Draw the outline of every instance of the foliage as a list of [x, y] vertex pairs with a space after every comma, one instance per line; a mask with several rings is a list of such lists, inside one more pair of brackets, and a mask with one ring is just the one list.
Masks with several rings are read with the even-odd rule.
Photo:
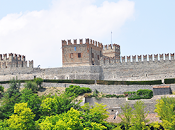
[[9, 98], [10, 98], [15, 94], [19, 94], [20, 92], [19, 91], [20, 87], [20, 83], [17, 79], [16, 77], [16, 80], [13, 78], [10, 83], [10, 88], [8, 88], [6, 93], [4, 94]]
[[66, 93], [70, 95], [70, 94], [73, 95], [77, 96], [81, 94], [88, 93], [92, 91], [90, 88], [86, 87], [82, 87], [74, 85], [70, 85], [68, 89], [67, 87], [65, 90]]
[[41, 83], [42, 85], [43, 79], [41, 78], [36, 78], [35, 77], [34, 82], [36, 82], [37, 86], [39, 86], [40, 89], [41, 87]]
[[73, 97], [70, 97], [70, 95], [63, 93], [65, 94], [61, 94], [60, 96], [54, 95], [56, 96], [49, 97], [43, 100], [42, 101], [40, 111], [41, 109], [42, 115], [43, 116], [49, 116], [63, 113], [64, 112], [68, 112], [66, 111], [70, 110], [71, 107], [77, 108], [79, 104], [74, 104], [76, 103], [72, 100], [76, 97], [71, 96]]
[[108, 128], [111, 129], [112, 127], [112, 126], [108, 124], [107, 126], [106, 121], [103, 121], [108, 118], [108, 113], [105, 108], [107, 106], [105, 105], [100, 104], [96, 103], [95, 102], [95, 106], [94, 107], [90, 106], [89, 107], [89, 103], [85, 103], [81, 108], [81, 112], [82, 110], [81, 114], [82, 120], [81, 118], [84, 128], [91, 129], [89, 130], [93, 129], [93, 125], [96, 125], [94, 124], [95, 122], [97, 127], [97, 124], [101, 124], [102, 125], [98, 125], [102, 128], [100, 129], [104, 129]]
[[124, 92], [124, 94], [129, 96], [128, 100], [129, 98], [129, 100], [142, 99], [149, 99], [153, 97], [153, 91], [148, 89], [139, 89], [141, 90], [137, 90], [137, 92]]
[[175, 82], [175, 78], [170, 78], [172, 79], [164, 79], [164, 83], [167, 84], [174, 84]]
[[137, 101], [134, 105], [134, 110], [131, 110], [133, 109], [129, 106], [130, 105], [126, 103], [125, 105], [121, 107], [122, 111], [123, 111], [119, 116], [122, 120], [121, 124], [122, 122], [123, 126], [124, 124], [125, 130], [143, 130], [141, 129], [146, 130], [150, 128], [147, 125], [146, 127], [146, 123], [150, 120], [146, 120], [147, 113], [144, 112], [144, 107], [145, 109], [144, 103], [141, 101]]
[[108, 94], [103, 97], [109, 98], [116, 97], [116, 98], [125, 97], [124, 95], [120, 95], [112, 94], [114, 95]]
[[3, 103], [2, 101], [2, 106], [0, 108], [0, 119], [4, 119], [7, 118], [12, 115], [14, 111], [14, 107], [15, 103], [19, 103], [20, 102], [20, 98], [19, 98], [21, 94], [20, 94], [19, 90], [20, 86], [20, 84], [18, 80], [13, 79], [12, 81], [11, 79], [10, 88], [6, 89], [8, 90], [3, 94], [4, 97], [2, 99]]
[[173, 130], [175, 129], [175, 98], [164, 97], [162, 98], [161, 99], [157, 101], [155, 112], [159, 113], [158, 114], [158, 115], [162, 121], [161, 125], [166, 129]]
[[30, 108], [27, 107], [27, 103], [18, 103], [20, 104], [15, 104], [14, 109], [14, 114], [10, 116], [8, 120], [7, 121], [8, 124], [10, 128], [14, 129], [25, 130], [23, 129], [29, 130], [34, 129], [34, 122], [33, 120], [35, 116], [35, 113], [34, 115]]
[[33, 93], [34, 92], [38, 92], [36, 91], [38, 90], [37, 83], [32, 81], [27, 81], [29, 82], [25, 82], [27, 83], [23, 86], [27, 89], [31, 89]]
[[38, 96], [38, 95], [33, 93], [32, 90], [29, 89], [29, 90], [25, 88], [25, 90], [24, 88], [21, 92], [20, 100], [21, 98], [20, 102], [23, 103], [27, 103], [29, 108], [30, 108], [35, 115], [36, 115], [34, 119], [35, 120], [39, 119], [41, 113], [40, 112], [40, 108], [41, 100]]
[[148, 127], [146, 125], [147, 122], [148, 124], [149, 120], [146, 120], [146, 116], [149, 115], [145, 112], [144, 111], [145, 106], [143, 102], [141, 101], [137, 101], [134, 105], [135, 110], [133, 110], [133, 118], [131, 118], [131, 122], [133, 125], [132, 124], [131, 129], [137, 130], [144, 129], [148, 129]]
[[0, 86], [0, 92], [4, 92], [4, 87], [2, 86]]
[[43, 81], [43, 82], [56, 83], [69, 83], [82, 84], [95, 84], [95, 80], [54, 80], [46, 79], [44, 80]]
[[148, 89], [139, 89], [141, 90], [137, 90], [137, 95], [144, 95], [150, 97], [148, 98], [152, 98], [153, 94], [153, 91]]
[[127, 91], [129, 92], [124, 92], [124, 95], [128, 96], [129, 95], [133, 95], [137, 93], [136, 91]]
[[68, 129], [73, 130], [82, 130], [83, 128], [82, 121], [81, 123], [80, 116], [80, 112], [72, 108], [66, 113], [60, 114], [61, 115], [47, 116], [44, 120], [43, 119], [41, 123], [38, 123], [39, 128], [42, 130], [70, 130]]
[[128, 103], [127, 103], [123, 106], [121, 106], [122, 111], [123, 111], [119, 116], [122, 120], [122, 122], [120, 123], [124, 124], [126, 130], [128, 130], [131, 124], [131, 119], [133, 116], [132, 108], [130, 107]]
[[113, 85], [151, 85], [162, 84], [162, 81], [160, 80], [144, 81], [113, 81], [101, 80], [97, 80], [97, 84]]

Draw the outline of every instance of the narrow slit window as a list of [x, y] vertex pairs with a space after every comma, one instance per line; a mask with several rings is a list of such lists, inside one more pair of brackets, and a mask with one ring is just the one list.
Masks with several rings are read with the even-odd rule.
[[81, 53], [78, 53], [78, 58], [81, 58]]

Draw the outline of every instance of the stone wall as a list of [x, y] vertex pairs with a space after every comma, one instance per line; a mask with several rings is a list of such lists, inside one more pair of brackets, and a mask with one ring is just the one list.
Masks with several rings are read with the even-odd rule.
[[153, 99], [149, 99], [133, 100], [127, 100], [127, 98], [103, 98], [96, 100], [98, 99], [94, 99], [96, 98], [94, 97], [90, 98], [85, 98], [85, 103], [89, 103], [91, 105], [95, 105], [95, 103], [101, 103], [105, 105], [106, 105], [107, 110], [110, 114], [111, 115], [116, 113], [117, 110], [119, 113], [119, 115], [122, 111], [121, 107], [125, 104], [128, 103], [133, 109], [134, 107], [134, 103], [135, 105], [136, 101], [143, 101], [145, 106], [146, 106], [144, 110], [146, 111], [144, 112], [154, 113], [156, 103], [156, 99], [152, 98]]
[[104, 80], [116, 80], [123, 81], [121, 80], [128, 81], [133, 81], [154, 80], [158, 80], [168, 78], [174, 78], [175, 76], [175, 60], [163, 60], [161, 61], [155, 61], [137, 62], [126, 62], [114, 64], [104, 64], [106, 65], [102, 66], [102, 70], [103, 70], [101, 79]]

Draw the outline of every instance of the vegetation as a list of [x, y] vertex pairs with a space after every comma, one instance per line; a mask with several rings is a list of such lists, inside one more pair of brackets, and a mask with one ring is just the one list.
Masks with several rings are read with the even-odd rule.
[[129, 100], [143, 99], [149, 99], [153, 97], [153, 91], [148, 89], [141, 89], [136, 91], [130, 92], [124, 92], [124, 94], [126, 97], [127, 95]]
[[1, 93], [4, 92], [4, 87], [2, 86], [0, 86], [0, 91]]
[[65, 89], [66, 94], [70, 95], [71, 93], [71, 97], [73, 95], [77, 96], [85, 93], [89, 93], [93, 91], [90, 89], [91, 88], [77, 86], [75, 85], [70, 85], [69, 87]]
[[174, 130], [175, 128], [175, 98], [164, 97], [162, 98], [161, 99], [157, 101], [155, 112], [159, 113], [158, 114], [158, 115], [162, 121], [161, 125], [166, 129], [169, 130]]
[[146, 81], [113, 81], [101, 80], [97, 80], [97, 84], [113, 85], [151, 85], [162, 84], [162, 81], [160, 80]]
[[164, 83], [167, 84], [174, 84], [175, 82], [175, 78], [171, 78], [173, 79], [164, 79]]
[[[106, 122], [106, 120], [108, 117], [108, 113], [104, 105], [96, 103], [94, 106], [91, 106], [87, 103], [80, 107], [79, 102], [77, 103], [75, 99], [78, 95], [92, 91], [89, 89], [77, 86], [71, 86], [63, 93], [58, 96], [56, 95], [50, 95], [39, 97], [35, 88], [41, 88], [40, 84], [37, 84], [35, 80], [26, 83], [25, 88], [19, 92], [20, 84], [18, 80], [13, 79], [11, 82], [10, 87], [7, 91], [3, 93], [2, 104], [0, 107], [0, 129], [9, 130], [46, 130], [54, 130], [58, 129], [63, 130], [113, 130], [150, 130], [152, 129], [157, 130], [161, 129], [174, 130], [175, 128], [175, 111], [174, 113], [175, 105], [175, 98], [162, 98], [157, 101], [155, 112], [157, 112], [159, 116], [163, 123], [152, 123], [147, 126], [148, 120], [146, 120], [147, 112], [144, 111], [145, 106], [143, 102], [137, 101], [134, 105], [134, 109], [132, 109], [130, 105], [126, 104], [120, 108], [124, 111], [119, 116], [122, 120], [122, 122], [118, 124], [114, 124]], [[151, 96], [151, 91], [144, 90], [140, 90], [136, 92], [127, 93], [128, 95], [131, 94], [144, 95]], [[93, 93], [94, 97], [100, 94], [96, 89]], [[111, 97], [115, 95], [105, 95]]]

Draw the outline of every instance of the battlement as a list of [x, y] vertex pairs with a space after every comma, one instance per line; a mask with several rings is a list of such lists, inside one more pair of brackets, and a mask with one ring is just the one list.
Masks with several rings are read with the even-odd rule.
[[[168, 61], [175, 60], [174, 54], [175, 54], [175, 53], [169, 53], [165, 54], [154, 54], [148, 55], [150, 54], [146, 55], [139, 55], [125, 56], [121, 56], [121, 61], [120, 59], [119, 63], [130, 63], [139, 62], [137, 63], [142, 62], [155, 62], [164, 61]], [[110, 64], [109, 59], [108, 59], [105, 57], [101, 58], [101, 59], [103, 62], [104, 63], [107, 65]]]
[[[103, 48], [103, 44], [101, 43], [88, 38], [86, 38], [84, 43], [83, 43], [83, 39], [79, 39], [79, 44], [89, 44], [93, 45], [100, 48]], [[78, 41], [77, 39], [72, 39], [74, 40], [68, 39], [70, 40], [65, 41], [67, 40], [62, 40], [62, 46], [73, 45], [77, 45], [78, 44], [77, 40]], [[73, 40], [73, 44], [72, 42]]]
[[109, 50], [120, 49], [120, 45], [116, 44], [112, 44], [114, 45], [108, 44], [110, 45], [105, 45], [103, 49], [105, 50]]
[[[27, 64], [27, 62], [24, 55], [10, 53], [9, 53], [7, 58], [7, 54], [3, 54], [3, 58], [1, 53], [0, 55], [0, 69], [3, 68], [8, 68], [23, 67], [28, 67]], [[29, 61], [29, 67], [32, 68], [33, 68], [33, 61], [30, 63]]]

